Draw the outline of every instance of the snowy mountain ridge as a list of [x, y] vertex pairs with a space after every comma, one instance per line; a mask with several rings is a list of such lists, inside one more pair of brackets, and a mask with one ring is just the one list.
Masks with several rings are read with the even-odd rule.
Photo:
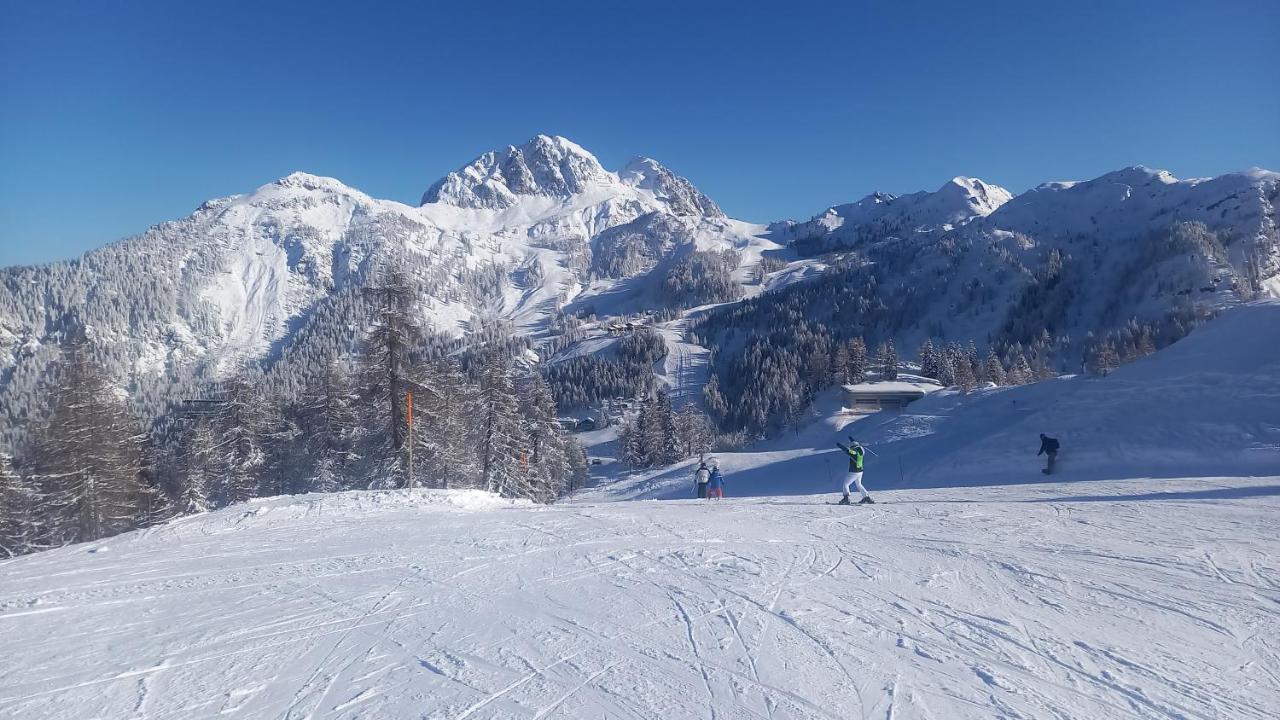
[[[166, 222], [70, 262], [0, 270], [0, 392], [12, 427], [29, 417], [28, 399], [56, 355], [58, 338], [70, 318], [89, 325], [105, 347], [106, 360], [134, 397], [152, 403], [184, 386], [227, 373], [245, 362], [273, 361], [290, 353], [318, 357], [342, 351], [317, 342], [351, 346], [362, 332], [360, 287], [390, 257], [407, 258], [418, 286], [420, 312], [435, 329], [457, 335], [498, 319], [535, 338], [545, 338], [554, 317], [565, 311], [606, 315], [672, 307], [664, 283], [697, 253], [729, 253], [732, 279], [742, 296], [753, 297], [820, 278], [827, 263], [809, 252], [896, 248], [884, 278], [905, 286], [920, 283], [919, 272], [945, 272], [939, 303], [904, 317], [900, 340], [912, 343], [942, 321], [975, 338], [990, 335], [1004, 320], [1000, 296], [1013, 302], [1054, 248], [1074, 252], [1081, 263], [1131, 267], [1143, 259], [1125, 244], [1092, 248], [1080, 238], [1126, 239], [1180, 222], [1197, 221], [1223, 233], [1224, 257], [1197, 261], [1191, 271], [1166, 257], [1134, 298], [1117, 292], [1110, 274], [1098, 294], [1114, 307], [1087, 312], [1072, 324], [1081, 333], [1132, 315], [1157, 315], [1178, 301], [1176, 293], [1227, 277], [1224, 290], [1254, 262], [1265, 292], [1280, 295], [1280, 255], [1264, 242], [1274, 235], [1279, 174], [1258, 170], [1199, 180], [1175, 180], [1167, 173], [1132, 167], [1087, 182], [1049, 184], [1016, 196], [978, 179], [957, 177], [933, 192], [870, 196], [803, 222], [763, 226], [732, 219], [691, 183], [650, 158], [636, 158], [617, 172], [608, 171], [584, 148], [564, 138], [540, 135], [521, 145], [488, 152], [430, 186], [419, 207], [371, 197], [334, 179], [297, 172], [245, 194], [207, 201], [186, 219]], [[971, 295], [974, 282], [987, 285], [988, 302], [955, 310], [944, 299]]]

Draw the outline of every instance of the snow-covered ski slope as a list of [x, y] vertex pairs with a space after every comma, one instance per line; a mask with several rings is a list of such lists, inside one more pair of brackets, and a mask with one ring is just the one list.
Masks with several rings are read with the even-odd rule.
[[840, 718], [1272, 718], [1280, 700], [1280, 542], [1274, 530], [1280, 506], [1280, 478], [1105, 482], [882, 492], [879, 506], [845, 508], [807, 497], [531, 506], [511, 504], [476, 493], [398, 491], [271, 499], [179, 520], [167, 526], [0, 563], [0, 716], [11, 718]]
[[[1164, 350], [1125, 366], [1106, 377], [1066, 377], [1025, 386], [982, 389], [965, 395], [953, 390], [936, 392], [900, 411], [861, 416], [841, 414], [838, 393], [832, 392], [815, 404], [813, 421], [799, 430], [740, 452], [716, 454], [726, 473], [726, 492], [731, 495], [766, 496], [836, 492], [847, 462], [833, 444], [851, 435], [871, 447], [865, 480], [869, 489], [951, 487], [1043, 481], [1044, 457], [1036, 457], [1041, 432], [1061, 440], [1057, 479], [1066, 481], [1203, 476], [1280, 476], [1280, 301], [1271, 300], [1234, 308]], [[693, 468], [685, 463], [675, 467], [627, 476], [588, 492], [592, 499], [688, 498]]]

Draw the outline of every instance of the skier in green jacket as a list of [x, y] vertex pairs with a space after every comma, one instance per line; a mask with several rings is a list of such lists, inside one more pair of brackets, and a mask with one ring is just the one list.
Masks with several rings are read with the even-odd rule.
[[855, 484], [862, 496], [858, 504], [875, 504], [862, 484], [865, 456], [865, 450], [858, 442], [851, 439], [851, 448], [837, 442], [836, 445], [849, 456], [849, 467], [843, 486], [843, 496], [839, 504], [847, 505], [851, 504], [850, 497], [850, 487]]

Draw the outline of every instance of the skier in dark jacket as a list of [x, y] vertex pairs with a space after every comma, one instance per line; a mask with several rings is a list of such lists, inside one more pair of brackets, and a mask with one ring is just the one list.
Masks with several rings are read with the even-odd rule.
[[1042, 433], [1040, 434], [1041, 446], [1037, 456], [1043, 454], [1047, 455], [1047, 467], [1041, 471], [1047, 475], [1053, 474], [1056, 466], [1056, 456], [1060, 446], [1059, 441]]
[[850, 486], [855, 484], [862, 496], [858, 504], [874, 504], [862, 483], [862, 479], [865, 461], [865, 450], [858, 442], [851, 440], [851, 448], [837, 442], [836, 445], [849, 456], [849, 468], [843, 486], [843, 495], [839, 504], [850, 505]]

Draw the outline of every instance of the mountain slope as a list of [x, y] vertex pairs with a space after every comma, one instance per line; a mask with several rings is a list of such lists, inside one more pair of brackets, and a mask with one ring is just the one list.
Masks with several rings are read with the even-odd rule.
[[[951, 389], [932, 393], [899, 412], [853, 415], [842, 412], [839, 390], [827, 391], [795, 430], [735, 452], [716, 453], [728, 479], [729, 494], [739, 497], [835, 493], [846, 461], [834, 444], [852, 434], [876, 453], [868, 458], [866, 484], [877, 498], [882, 490], [1017, 484], [1043, 481], [1044, 457], [1036, 457], [1041, 432], [1061, 440], [1057, 480], [1090, 482], [1124, 478], [1170, 478], [1196, 476], [1271, 476], [1280, 466], [1280, 360], [1273, 349], [1280, 345], [1280, 301], [1270, 299], [1230, 309], [1179, 342], [1103, 377], [1070, 376], [1019, 386], [980, 389], [967, 394]], [[668, 499], [688, 497], [692, 460], [671, 467], [628, 475], [585, 495], [594, 499]]]

